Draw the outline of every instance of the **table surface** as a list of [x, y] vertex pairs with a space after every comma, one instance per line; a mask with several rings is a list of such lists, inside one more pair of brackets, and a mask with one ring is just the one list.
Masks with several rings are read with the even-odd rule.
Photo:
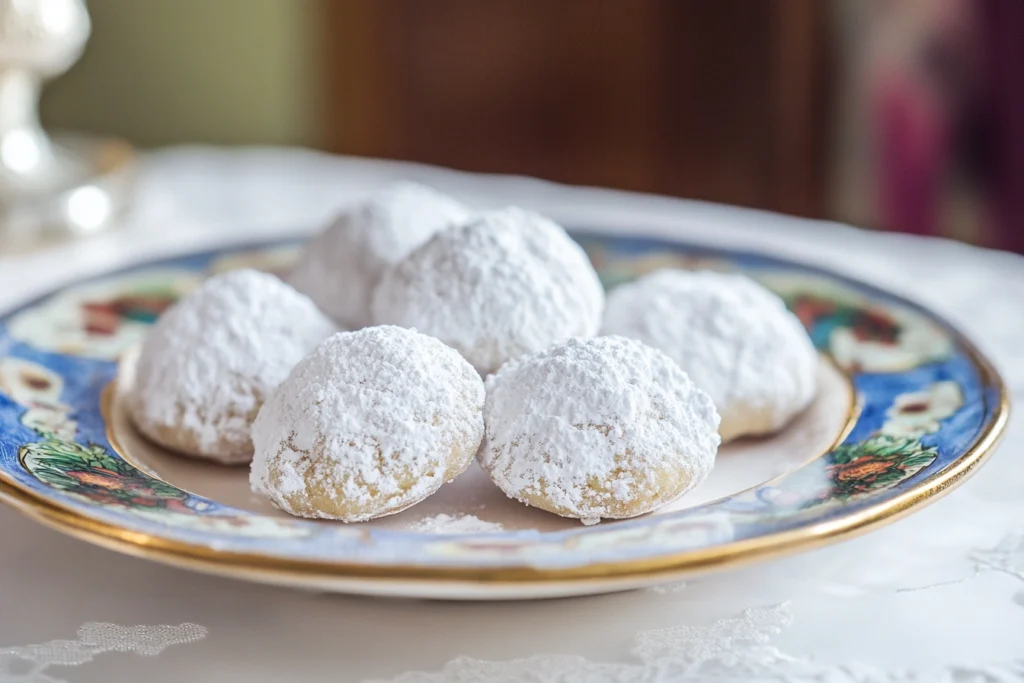
[[[438, 683], [453, 681], [617, 682], [848, 681], [1024, 681], [1024, 477], [1022, 420], [1014, 416], [998, 453], [972, 480], [935, 504], [888, 527], [835, 546], [669, 586], [606, 596], [523, 603], [451, 603], [378, 599], [304, 593], [195, 574], [115, 554], [45, 529], [4, 507], [0, 511], [0, 681], [296, 681]], [[626, 226], [721, 245], [741, 245], [824, 265], [895, 291], [932, 308], [962, 328], [995, 360], [1017, 402], [1024, 394], [1024, 346], [1021, 342], [1024, 259], [946, 241], [880, 233], [733, 208], [604, 190], [571, 188], [523, 178], [471, 175], [407, 164], [335, 157], [301, 150], [180, 148], [152, 154], [142, 161], [137, 202], [121, 229], [83, 241], [0, 259], [0, 310], [67, 280], [98, 273], [125, 262], [224, 242], [313, 230], [337, 210], [386, 180], [420, 179], [479, 207], [518, 202], [570, 224]]]

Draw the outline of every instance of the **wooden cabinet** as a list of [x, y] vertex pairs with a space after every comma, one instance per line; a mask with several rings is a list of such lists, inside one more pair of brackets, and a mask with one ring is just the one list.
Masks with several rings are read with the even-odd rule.
[[560, 181], [628, 188], [760, 207], [805, 215], [820, 215], [824, 210], [827, 79], [825, 2], [807, 0], [324, 0], [325, 145], [334, 151], [417, 160], [477, 171], [530, 174]]

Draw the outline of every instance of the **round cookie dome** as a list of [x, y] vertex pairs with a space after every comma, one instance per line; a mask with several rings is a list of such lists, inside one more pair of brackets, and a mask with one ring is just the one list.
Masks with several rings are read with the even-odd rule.
[[426, 498], [469, 466], [482, 440], [484, 388], [478, 373], [454, 350], [424, 334], [390, 325], [332, 335], [300, 363], [265, 403], [251, 428], [255, 450], [250, 479], [253, 490], [269, 497], [280, 508], [294, 515], [356, 522], [396, 513]]
[[354, 329], [371, 324], [369, 309], [372, 291], [384, 269], [400, 260], [439, 230], [468, 218], [468, 209], [453, 199], [425, 186], [409, 182], [401, 182], [384, 187], [373, 194], [363, 203], [340, 214], [330, 226], [309, 243], [287, 280], [299, 290], [311, 297], [320, 308], [344, 327]]
[[140, 431], [157, 443], [184, 454], [225, 463], [242, 463], [251, 460], [250, 426], [265, 398], [288, 374], [295, 364], [336, 328], [309, 299], [274, 276], [250, 270], [238, 270], [215, 276], [166, 311], [145, 337], [136, 368], [129, 409], [133, 421]]
[[537, 214], [513, 207], [484, 213], [459, 226], [438, 233], [382, 277], [372, 300], [375, 321], [416, 328], [455, 348], [483, 374], [494, 371], [507, 360], [577, 336], [592, 336], [598, 331], [605, 298], [599, 280], [585, 253], [556, 223]]
[[720, 433], [725, 441], [741, 436], [776, 432], [810, 403], [816, 393], [818, 356], [800, 321], [785, 306], [780, 298], [744, 275], [703, 271], [661, 270], [614, 289], [609, 296], [602, 332], [636, 338], [667, 353], [713, 399], [722, 418]]
[[674, 500], [701, 482], [712, 469], [720, 440], [717, 430], [719, 418], [711, 401], [667, 355], [635, 340], [612, 336], [573, 340], [509, 362], [486, 380], [485, 439], [477, 458], [504, 493], [526, 504], [592, 524], [602, 518], [626, 518], [643, 514]]

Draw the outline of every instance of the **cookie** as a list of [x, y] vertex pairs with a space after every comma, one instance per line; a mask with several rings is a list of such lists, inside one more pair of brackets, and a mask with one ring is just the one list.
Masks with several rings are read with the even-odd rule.
[[143, 340], [128, 407], [133, 422], [142, 433], [156, 443], [184, 454], [225, 463], [245, 463], [251, 459], [250, 426], [265, 398], [287, 376], [297, 362], [337, 329], [309, 299], [273, 275], [250, 270], [239, 270], [215, 276], [164, 312]]
[[609, 295], [602, 332], [636, 338], [667, 353], [713, 400], [722, 418], [720, 432], [725, 442], [743, 435], [763, 435], [779, 430], [812, 402], [817, 390], [818, 354], [802, 325], [779, 297], [744, 275], [705, 271], [695, 272], [669, 269], [658, 271], [615, 289]]
[[262, 407], [251, 430], [255, 449], [250, 479], [253, 490], [264, 495], [284, 511], [300, 516], [356, 522], [393, 514], [419, 502], [464, 471], [472, 461], [482, 439], [484, 388], [479, 375], [459, 354], [436, 339], [410, 330], [389, 325], [336, 334], [328, 339], [299, 364]]
[[356, 329], [371, 324], [370, 307], [371, 294], [384, 270], [399, 261], [441, 229], [464, 220], [468, 215], [468, 209], [451, 198], [422, 185], [408, 182], [400, 182], [380, 189], [359, 205], [345, 210], [320, 234], [311, 240], [288, 276], [288, 281], [300, 291], [310, 296], [319, 307], [345, 329]]
[[459, 351], [482, 375], [496, 370], [508, 360], [578, 336], [593, 336], [599, 328], [604, 301], [603, 289], [585, 253], [556, 223], [535, 213], [512, 207], [482, 214], [464, 224], [438, 233], [382, 277], [373, 297], [373, 315], [378, 324], [393, 324], [417, 329], [438, 338]]
[[665, 354], [630, 338], [612, 336], [573, 340], [509, 362], [486, 380], [487, 398], [484, 413], [487, 432], [478, 459], [496, 485], [512, 498], [553, 513], [593, 523], [603, 518], [628, 518], [647, 513], [678, 498], [702, 481], [713, 467], [720, 439], [717, 432], [719, 417], [709, 397]]

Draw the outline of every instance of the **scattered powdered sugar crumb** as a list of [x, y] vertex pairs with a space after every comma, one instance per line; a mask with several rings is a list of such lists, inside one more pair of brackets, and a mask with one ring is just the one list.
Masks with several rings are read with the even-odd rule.
[[502, 531], [503, 527], [500, 523], [484, 521], [473, 515], [451, 515], [442, 513], [435, 516], [421, 519], [414, 525], [413, 530], [421, 533], [434, 534], [458, 534], [495, 532]]
[[457, 227], [441, 231], [383, 276], [373, 296], [372, 310], [375, 321], [413, 327], [442, 340], [462, 353], [482, 374], [495, 371], [505, 360], [540, 350], [575, 336], [592, 337], [598, 330], [604, 303], [603, 288], [585, 252], [554, 221], [522, 209], [512, 207], [484, 213]]
[[725, 441], [744, 434], [762, 434], [777, 431], [809, 404], [816, 392], [818, 355], [799, 319], [787, 310], [781, 298], [744, 275], [704, 271], [696, 272], [668, 269], [657, 271], [613, 290], [608, 297], [602, 332], [634, 338], [665, 352], [712, 398], [722, 417], [720, 432]]
[[687, 587], [689, 583], [682, 581], [669, 583], [647, 587], [648, 591], [660, 594], [672, 594], [684, 591]]

